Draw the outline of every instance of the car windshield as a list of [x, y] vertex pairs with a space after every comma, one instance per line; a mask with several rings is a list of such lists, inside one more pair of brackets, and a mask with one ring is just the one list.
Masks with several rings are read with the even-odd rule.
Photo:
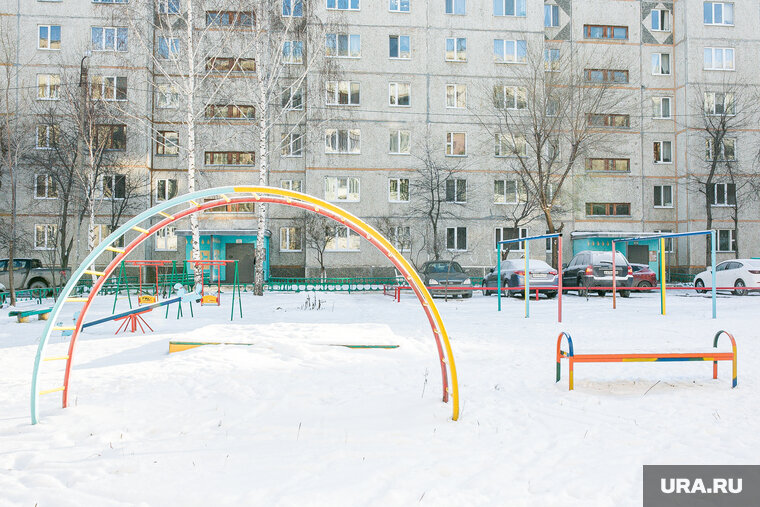
[[462, 273], [464, 272], [461, 266], [456, 262], [436, 262], [427, 265], [425, 272], [428, 273]]
[[[594, 262], [600, 264], [612, 264], [612, 252], [599, 252], [594, 254]], [[627, 261], [623, 255], [619, 252], [616, 253], [615, 261], [616, 265], [626, 265]]]

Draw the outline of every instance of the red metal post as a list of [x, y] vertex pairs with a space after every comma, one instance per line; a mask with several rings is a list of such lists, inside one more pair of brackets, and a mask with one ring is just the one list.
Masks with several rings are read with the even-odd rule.
[[616, 309], [616, 260], [615, 262], [616, 256], [616, 251], [615, 242], [613, 239], [612, 244], [612, 258], [613, 284], [612, 288], [613, 304], [613, 309]]

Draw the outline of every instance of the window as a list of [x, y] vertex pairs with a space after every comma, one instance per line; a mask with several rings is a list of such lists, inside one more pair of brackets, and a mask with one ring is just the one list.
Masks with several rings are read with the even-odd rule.
[[161, 84], [156, 87], [156, 108], [178, 108], [180, 97], [175, 85]]
[[446, 141], [445, 154], [448, 156], [466, 156], [466, 133], [462, 132], [448, 132], [446, 135]]
[[494, 16], [526, 16], [526, 0], [493, 0], [493, 10]]
[[157, 0], [158, 6], [158, 12], [162, 14], [180, 14], [180, 0]]
[[35, 229], [34, 250], [55, 250], [55, 242], [58, 229], [56, 224], [35, 224]]
[[654, 208], [673, 208], [672, 189], [672, 185], [654, 185]]
[[586, 215], [591, 216], [630, 216], [630, 203], [586, 203]]
[[302, 180], [281, 180], [281, 188], [299, 192], [302, 192]]
[[359, 10], [359, 0], [327, 0], [327, 9], [342, 10]]
[[389, 38], [389, 57], [396, 59], [411, 59], [410, 37], [406, 35], [391, 35]]
[[500, 109], [525, 109], [527, 106], [527, 88], [523, 87], [498, 85], [494, 87], [494, 99], [496, 107]]
[[361, 42], [360, 35], [350, 34], [343, 34], [327, 33], [326, 38], [325, 57], [358, 58], [361, 56]]
[[410, 12], [410, 0], [389, 0], [389, 10], [392, 12]]
[[57, 125], [36, 125], [36, 149], [51, 149], [56, 146], [59, 129]]
[[736, 185], [732, 183], [716, 183], [709, 187], [708, 188], [708, 196], [710, 201], [713, 206], [736, 206]]
[[651, 14], [651, 29], [654, 31], [664, 31], [668, 32], [671, 30], [670, 25], [670, 11], [663, 9], [652, 9]]
[[[673, 248], [673, 238], [665, 238], [665, 252], [667, 253], [671, 253], [674, 251]], [[669, 230], [655, 230], [652, 232], [656, 233], [665, 234], [669, 234], [673, 232], [674, 231], [667, 229]]]
[[360, 180], [356, 177], [325, 177], [325, 199], [328, 201], [337, 201], [358, 202], [360, 199]]
[[[103, 224], [96, 224], [94, 228], [94, 245], [97, 246], [113, 232], [113, 228], [109, 225]], [[115, 244], [112, 246], [124, 246]], [[123, 238], [120, 239], [123, 241]]]
[[302, 157], [303, 137], [300, 132], [292, 132], [290, 133], [283, 133], [281, 139], [281, 155], [284, 157]]
[[497, 63], [527, 63], [527, 42], [524, 40], [516, 40], [494, 39], [494, 61]]
[[553, 98], [549, 97], [546, 102], [546, 115], [549, 117], [556, 117], [559, 113], [559, 101], [557, 98]]
[[327, 105], [344, 105], [355, 106], [360, 104], [360, 83], [352, 81], [328, 81], [326, 84], [326, 101]]
[[527, 155], [527, 147], [526, 138], [521, 135], [514, 136], [509, 134], [495, 134], [495, 146], [494, 155], [497, 157], [523, 157]]
[[[347, 177], [327, 177], [325, 180], [325, 198], [330, 201], [341, 201], [358, 202], [360, 197], [359, 182], [359, 178]], [[407, 199], [408, 201], [408, 179], [407, 181]]]
[[177, 244], [176, 227], [168, 226], [156, 231], [155, 236], [155, 251], [177, 251]]
[[59, 96], [60, 79], [60, 75], [56, 74], [38, 74], [37, 77], [38, 100], [58, 100]]
[[96, 144], [106, 150], [122, 151], [126, 150], [126, 144], [127, 140], [126, 131], [126, 125], [110, 124], [106, 124], [104, 125], [96, 125]]
[[280, 227], [280, 251], [287, 252], [298, 252], [302, 251], [302, 240], [301, 227]]
[[544, 63], [545, 71], [558, 71], [560, 68], [560, 49], [544, 49], [543, 55], [544, 59]]
[[61, 49], [61, 27], [58, 25], [40, 25], [38, 28], [38, 49], [53, 50], [57, 50]]
[[[213, 72], [230, 72], [234, 73], [245, 72], [256, 72], [255, 62], [254, 58], [214, 57], [208, 57], [206, 60], [206, 70]], [[179, 53], [179, 41], [176, 45], [177, 47], [176, 52]], [[166, 42], [167, 54], [168, 56], [168, 42]]]
[[[157, 56], [162, 59], [177, 58], [180, 56], [180, 39], [178, 38], [160, 36], [158, 37]], [[208, 67], [208, 60], [207, 62], [207, 69]]]
[[[501, 241], [528, 237], [528, 229], [526, 228], [503, 227], [503, 228], [495, 228], [495, 250], [499, 250], [499, 242]], [[507, 250], [519, 252], [524, 251], [525, 247], [525, 242], [521, 241], [521, 242], [506, 244], [501, 244], [501, 250]]]
[[205, 165], [210, 166], [223, 165], [251, 166], [255, 165], [255, 152], [240, 152], [236, 151], [218, 152], [207, 152], [205, 154]]
[[286, 110], [303, 110], [304, 106], [303, 101], [303, 91], [302, 87], [287, 86], [282, 88], [281, 101], [281, 106]]
[[603, 39], [624, 40], [628, 39], [628, 27], [622, 26], [589, 25], [584, 25], [584, 37], [587, 39]]
[[446, 230], [446, 246], [447, 250], [456, 251], [467, 251], [467, 227], [448, 227]]
[[734, 48], [716, 48], [706, 47], [704, 50], [704, 70], [734, 70]]
[[544, 4], [544, 27], [559, 27], [559, 7], [556, 5]]
[[360, 129], [325, 129], [325, 153], [330, 154], [359, 154], [361, 146], [361, 133]]
[[461, 62], [466, 61], [466, 38], [446, 38], [445, 43], [445, 61], [459, 61]]
[[734, 11], [734, 3], [718, 2], [709, 2], [705, 1], [703, 5], [704, 24], [709, 25], [733, 25], [734, 23], [733, 15]]
[[389, 202], [409, 202], [409, 178], [389, 178]]
[[303, 64], [303, 41], [285, 41], [283, 44], [283, 57], [282, 61], [286, 64]]
[[164, 201], [172, 199], [177, 196], [178, 192], [178, 185], [176, 179], [159, 179], [156, 183], [156, 201]]
[[730, 161], [735, 161], [736, 140], [734, 139], [724, 138], [716, 150], [713, 150], [713, 140], [709, 137], [706, 141], [706, 156], [705, 160], [709, 161], [715, 159], [715, 160]]
[[410, 106], [410, 83], [405, 83], [391, 82], [389, 85], [389, 106]]
[[[205, 213], [211, 213], [228, 214], [232, 213], [237, 214], [242, 213], [251, 214], [255, 212], [255, 203], [227, 203], [225, 204], [221, 204], [212, 208], [207, 209]], [[216, 198], [205, 198], [203, 203], [211, 202], [217, 200]]]
[[672, 163], [672, 158], [671, 141], [657, 141], [653, 143], [653, 151], [654, 163]]
[[586, 161], [586, 170], [594, 172], [629, 172], [630, 168], [630, 159], [598, 158], [588, 158]]
[[445, 14], [466, 15], [466, 0], [445, 0]]
[[390, 130], [389, 139], [389, 154], [410, 154], [410, 131], [406, 130]]
[[652, 64], [652, 75], [671, 75], [670, 62], [670, 54], [666, 53], [654, 53], [651, 58]]
[[718, 232], [717, 251], [720, 252], [734, 252], [736, 249], [735, 230], [729, 229], [721, 229], [717, 230], [717, 234]]
[[91, 27], [91, 43], [93, 51], [116, 51], [123, 52], [127, 51], [128, 31], [127, 27]]
[[657, 119], [667, 119], [671, 118], [671, 97], [653, 97], [653, 117]]
[[461, 203], [466, 203], [467, 199], [467, 188], [466, 179], [447, 179], [445, 183], [445, 188], [446, 192], [445, 197], [446, 202]]
[[91, 83], [91, 96], [93, 100], [119, 101], [123, 101], [127, 100], [127, 77], [107, 76], [93, 76]]
[[446, 108], [466, 108], [466, 85], [460, 84], [446, 84]]
[[34, 174], [34, 199], [54, 199], [58, 197], [56, 183], [55, 179], [50, 174]]
[[156, 148], [156, 155], [170, 155], [174, 156], [179, 154], [179, 133], [176, 131], [157, 131]]
[[704, 111], [706, 115], [735, 115], [735, 108], [734, 93], [706, 92], [704, 94]]
[[337, 226], [329, 226], [326, 231], [327, 239], [325, 249], [327, 251], [360, 251], [360, 237], [346, 226]]
[[516, 180], [494, 180], [494, 187], [493, 202], [496, 204], [516, 204], [518, 201], [518, 188]]
[[206, 27], [217, 26], [230, 26], [239, 28], [242, 27], [253, 27], [253, 16], [252, 12], [240, 11], [206, 11]]
[[255, 107], [251, 105], [207, 105], [205, 111], [205, 117], [211, 119], [228, 119], [232, 120], [247, 119], [251, 119], [255, 118]]
[[390, 230], [390, 240], [394, 247], [396, 247], [400, 252], [411, 251], [411, 230], [410, 226], [393, 226]]
[[589, 126], [598, 127], [607, 127], [626, 128], [630, 127], [630, 116], [622, 114], [587, 114], [587, 121]]
[[108, 174], [102, 176], [99, 182], [99, 184], [102, 194], [102, 198], [114, 200], [119, 199], [124, 199], [126, 195], [126, 183], [127, 177], [123, 174]]
[[594, 69], [585, 69], [585, 75], [586, 81], [597, 83], [620, 83], [624, 84], [629, 82], [629, 75], [627, 70]]
[[303, 17], [303, 0], [282, 0], [282, 17]]

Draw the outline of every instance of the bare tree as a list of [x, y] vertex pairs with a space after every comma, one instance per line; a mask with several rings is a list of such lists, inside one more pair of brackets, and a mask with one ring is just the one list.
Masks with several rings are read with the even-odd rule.
[[[698, 130], [704, 137], [704, 144], [698, 142], [694, 159], [704, 161], [705, 173], [691, 172], [688, 177], [689, 190], [702, 196], [705, 202], [706, 229], [713, 229], [713, 206], [722, 205], [733, 207], [731, 215], [735, 225], [735, 240], [738, 235], [739, 209], [743, 204], [738, 203], [740, 196], [748, 201], [756, 197], [749, 180], [736, 157], [737, 135], [752, 125], [760, 108], [757, 95], [752, 88], [740, 82], [725, 80], [721, 83], [712, 85], [702, 84], [697, 86], [693, 106], [700, 116], [700, 124]], [[705, 245], [705, 259], [708, 264], [711, 254], [711, 242], [708, 235]], [[757, 147], [747, 150], [758, 152]], [[738, 255], [738, 241], [735, 254]]]
[[[624, 95], [614, 92], [615, 85], [628, 80], [626, 66], [611, 58], [589, 52], [587, 47], [580, 50], [563, 47], [561, 55], [549, 48], [544, 52], [529, 51], [526, 57], [527, 62], [516, 71], [515, 85], [504, 83], [494, 84], [490, 100], [474, 113], [483, 127], [493, 136], [496, 154], [506, 167], [517, 173], [526, 186], [526, 190], [531, 199], [535, 199], [538, 212], [543, 215], [549, 233], [561, 232], [564, 223], [556, 224], [565, 211], [560, 205], [562, 187], [577, 164], [593, 153], [613, 150], [611, 127], [628, 125], [609, 125], [605, 123], [611, 115], [623, 122], [630, 121], [629, 106]], [[553, 253], [553, 265], [557, 263], [556, 248]]]
[[[466, 201], [466, 180], [458, 178], [466, 168], [466, 164], [462, 158], [447, 157], [440, 150], [441, 143], [435, 143], [428, 133], [416, 147], [412, 154], [419, 162], [415, 170], [415, 177], [410, 183], [415, 198], [410, 202], [411, 215], [424, 217], [426, 223], [423, 234], [424, 249], [435, 260], [440, 259], [443, 248], [440, 230], [442, 221], [448, 219], [457, 217]], [[460, 149], [453, 140], [451, 150]]]
[[325, 261], [325, 252], [331, 238], [334, 237], [334, 221], [321, 215], [306, 213], [302, 215], [302, 220], [304, 235], [304, 241], [307, 247], [313, 251], [316, 259], [320, 267], [320, 277], [324, 278], [326, 274]]

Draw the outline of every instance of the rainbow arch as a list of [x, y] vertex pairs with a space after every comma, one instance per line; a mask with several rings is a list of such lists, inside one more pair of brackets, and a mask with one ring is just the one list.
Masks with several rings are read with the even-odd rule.
[[[31, 387], [31, 422], [36, 425], [39, 421], [39, 396], [58, 392], [62, 392], [62, 407], [67, 408], [70, 390], [71, 368], [76, 348], [76, 343], [89, 308], [108, 277], [131, 252], [157, 231], [194, 213], [229, 203], [274, 203], [303, 209], [332, 219], [348, 227], [368, 241], [385, 255], [402, 275], [415, 293], [429, 321], [435, 342], [441, 369], [443, 402], [452, 401], [452, 419], [457, 420], [459, 416], [459, 400], [456, 367], [449, 339], [441, 317], [430, 294], [415, 269], [387, 239], [371, 226], [347, 211], [324, 200], [292, 190], [263, 186], [227, 186], [193, 192], [156, 205], [126, 222], [100, 243], [85, 259], [72, 275], [62, 291], [52, 310], [36, 352]], [[39, 386], [42, 365], [50, 362], [66, 360], [63, 386], [41, 390]], [[45, 353], [53, 331], [72, 330], [67, 355], [58, 357], [47, 357]], [[55, 324], [63, 306], [68, 303], [84, 304], [73, 327], [62, 327]], [[96, 276], [96, 281], [87, 297], [70, 297], [71, 293], [82, 276]], [[101, 273], [90, 268], [104, 252], [117, 253]], [[123, 248], [113, 247], [114, 242], [135, 231], [138, 235]], [[156, 216], [163, 217], [157, 224], [141, 226]]]

